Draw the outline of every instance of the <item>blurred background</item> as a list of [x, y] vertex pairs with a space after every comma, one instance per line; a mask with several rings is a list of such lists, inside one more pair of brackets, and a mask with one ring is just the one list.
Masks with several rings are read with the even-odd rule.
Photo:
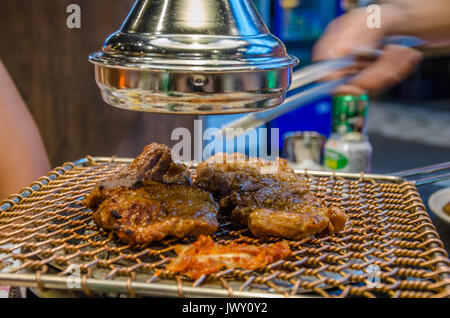
[[[94, 80], [94, 68], [87, 60], [88, 54], [98, 50], [108, 34], [118, 29], [135, 1], [127, 0], [2, 0], [0, 8], [0, 30], [1, 46], [0, 57], [17, 85], [39, 128], [53, 166], [82, 157], [86, 155], [114, 155], [130, 157], [135, 156], [147, 143], [154, 141], [173, 145], [169, 133], [176, 127], [185, 127], [192, 130], [195, 117], [136, 113], [120, 110], [107, 105], [103, 102]], [[369, 102], [368, 131], [373, 148], [372, 172], [386, 173], [450, 160], [450, 48], [442, 48], [438, 50], [426, 52], [426, 57], [415, 74], [399, 85]], [[286, 44], [289, 52], [300, 59], [300, 68], [311, 63], [311, 49], [331, 20], [351, 9], [369, 4], [371, 1], [325, 0], [253, 0], [270, 30]], [[280, 128], [280, 143], [285, 134], [294, 131], [316, 131], [329, 138], [331, 131], [331, 117], [332, 105], [331, 96], [322, 99], [270, 122], [267, 127]], [[67, 29], [66, 24], [66, 7], [72, 3], [78, 3], [82, 10], [82, 29]], [[205, 128], [217, 127], [240, 116], [212, 116], [203, 118]]]

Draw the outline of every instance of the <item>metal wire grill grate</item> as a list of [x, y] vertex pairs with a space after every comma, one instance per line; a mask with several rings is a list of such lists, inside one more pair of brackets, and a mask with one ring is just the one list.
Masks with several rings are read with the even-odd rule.
[[[112, 236], [101, 233], [92, 220], [92, 211], [81, 206], [80, 202], [97, 182], [117, 172], [126, 164], [126, 160], [88, 157], [76, 163], [67, 163], [25, 189], [22, 193], [2, 203], [0, 218], [0, 283], [66, 291], [81, 291], [87, 294], [127, 294], [131, 296], [201, 296], [274, 297], [278, 296], [369, 297], [448, 297], [450, 293], [450, 262], [414, 185], [395, 178], [372, 177], [346, 178], [332, 174], [304, 175], [314, 193], [329, 204], [342, 206], [350, 217], [345, 231], [337, 235], [307, 238], [300, 241], [289, 241], [293, 256], [255, 271], [236, 269], [225, 270], [193, 282], [165, 271], [166, 264], [175, 256], [172, 245], [191, 243], [192, 239], [168, 239], [154, 244], [132, 248], [116, 242]], [[248, 230], [225, 220], [212, 239], [224, 244], [231, 241], [261, 244], [276, 242], [276, 238], [265, 240], [254, 238]]]

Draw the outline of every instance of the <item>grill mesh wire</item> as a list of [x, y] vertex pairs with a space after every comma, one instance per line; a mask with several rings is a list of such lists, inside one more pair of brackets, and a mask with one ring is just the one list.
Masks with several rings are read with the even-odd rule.
[[[174, 296], [183, 296], [188, 285], [192, 294], [198, 289], [204, 295], [219, 289], [226, 291], [226, 295], [295, 296], [352, 297], [448, 297], [450, 293], [450, 262], [437, 233], [413, 184], [408, 182], [397, 183], [367, 178], [347, 179], [333, 175], [327, 176], [304, 175], [314, 193], [329, 204], [344, 207], [350, 219], [344, 232], [331, 236], [306, 238], [300, 241], [289, 241], [293, 256], [255, 271], [237, 269], [225, 270], [193, 282], [165, 271], [165, 266], [175, 255], [172, 249], [173, 245], [191, 243], [192, 239], [168, 239], [151, 245], [134, 248], [116, 242], [112, 236], [101, 233], [92, 220], [92, 211], [81, 206], [80, 202], [93, 188], [97, 182], [114, 174], [127, 164], [113, 159], [103, 161], [87, 157], [83, 162], [65, 164], [23, 190], [20, 195], [13, 196], [1, 204], [0, 225], [0, 272], [3, 267], [3, 277], [14, 279], [16, 272], [32, 274], [25, 284], [45, 289], [46, 278], [81, 277], [81, 286], [68, 283], [61, 288], [79, 289], [90, 295], [89, 278], [121, 282], [122, 289], [109, 286], [105, 291], [117, 293], [125, 289], [130, 296], [151, 295], [150, 285], [175, 286]], [[277, 242], [276, 238], [265, 240], [254, 238], [248, 230], [225, 221], [212, 239], [226, 245], [229, 241], [263, 244]], [[132, 288], [136, 282], [145, 283], [137, 290]]]

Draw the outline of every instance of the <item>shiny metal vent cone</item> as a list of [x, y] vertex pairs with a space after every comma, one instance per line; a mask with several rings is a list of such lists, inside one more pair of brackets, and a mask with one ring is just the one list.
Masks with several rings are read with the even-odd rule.
[[96, 68], [96, 80], [101, 90], [103, 98], [108, 104], [130, 110], [165, 113], [208, 114], [241, 113], [261, 110], [281, 104], [291, 83], [292, 68], [298, 64], [297, 58], [288, 55], [282, 42], [268, 31], [250, 0], [138, 0], [119, 31], [110, 36], [105, 42], [102, 51], [92, 54], [89, 58]]

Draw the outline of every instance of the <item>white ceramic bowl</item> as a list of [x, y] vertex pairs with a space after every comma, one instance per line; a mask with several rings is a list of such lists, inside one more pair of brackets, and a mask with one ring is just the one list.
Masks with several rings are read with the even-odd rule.
[[444, 212], [443, 208], [449, 201], [450, 203], [450, 187], [448, 187], [440, 190], [432, 194], [429, 199], [428, 204], [433, 213], [442, 220], [446, 222], [446, 223], [450, 225], [450, 215], [449, 215]]

